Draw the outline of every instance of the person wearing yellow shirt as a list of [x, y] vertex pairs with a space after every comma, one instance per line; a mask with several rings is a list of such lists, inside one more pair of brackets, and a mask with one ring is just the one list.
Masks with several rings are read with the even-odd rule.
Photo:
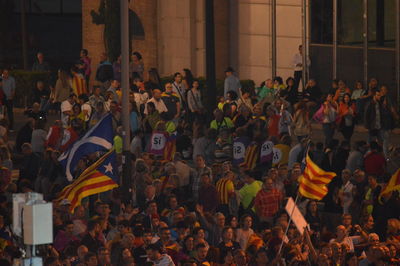
[[251, 176], [252, 173], [249, 171], [245, 171], [244, 174], [244, 180], [246, 184], [239, 190], [239, 194], [242, 206], [245, 210], [249, 209], [250, 207], [254, 212], [255, 210], [253, 206], [255, 197], [260, 190], [261, 190], [263, 183], [260, 181]]
[[232, 121], [229, 117], [224, 117], [223, 111], [219, 110], [221, 109], [217, 109], [215, 110], [214, 111], [214, 115], [215, 119], [211, 122], [210, 127], [210, 128], [215, 129], [219, 132], [223, 129], [231, 129], [235, 126], [234, 125]]
[[121, 138], [122, 132], [122, 127], [118, 127], [116, 130], [116, 134], [113, 140], [114, 142], [114, 147], [115, 151], [117, 154], [121, 154], [122, 153], [123, 143], [122, 136]]

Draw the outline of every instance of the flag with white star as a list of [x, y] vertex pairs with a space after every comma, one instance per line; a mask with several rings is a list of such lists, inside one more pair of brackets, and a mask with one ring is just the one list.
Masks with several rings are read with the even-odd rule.
[[119, 181], [116, 165], [116, 155], [114, 150], [112, 149], [100, 157], [96, 162], [91, 165], [70, 185], [64, 188], [60, 193], [57, 202], [64, 200], [68, 200], [70, 203], [70, 211], [73, 213], [76, 207], [80, 205], [83, 198], [93, 195], [111, 190], [118, 187]]

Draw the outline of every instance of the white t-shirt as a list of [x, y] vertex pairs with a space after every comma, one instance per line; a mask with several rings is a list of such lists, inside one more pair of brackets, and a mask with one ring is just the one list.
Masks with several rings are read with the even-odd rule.
[[154, 103], [156, 109], [160, 114], [164, 112], [168, 112], [168, 110], [165, 104], [161, 98], [159, 101], [158, 101], [153, 98], [149, 99], [151, 100], [148, 100], [145, 106], [144, 114], [148, 115], [147, 107], [147, 103], [152, 102]]

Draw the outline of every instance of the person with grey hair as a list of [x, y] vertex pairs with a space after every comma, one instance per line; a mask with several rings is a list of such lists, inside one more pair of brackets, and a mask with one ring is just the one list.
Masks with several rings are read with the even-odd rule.
[[223, 230], [225, 226], [225, 217], [223, 213], [219, 212], [218, 212], [213, 215], [213, 220], [214, 221], [210, 222], [205, 218], [204, 208], [200, 205], [196, 205], [196, 212], [201, 225], [203, 227], [208, 231], [208, 235], [207, 239], [208, 243], [212, 246], [217, 246], [220, 242], [220, 238], [221, 240]]

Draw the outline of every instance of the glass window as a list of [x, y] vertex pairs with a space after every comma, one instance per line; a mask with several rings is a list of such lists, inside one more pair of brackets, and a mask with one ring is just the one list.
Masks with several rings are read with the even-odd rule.
[[[368, 32], [369, 46], [386, 47], [393, 47], [395, 44], [395, 31], [396, 27], [395, 18], [395, 0], [368, 0]], [[363, 40], [363, 1], [359, 0], [338, 0], [338, 43], [342, 45], [347, 45], [362, 46]], [[332, 14], [333, 7], [332, 4], [333, 0], [310, 0], [311, 43], [320, 44], [332, 44], [332, 27], [333, 23]]]
[[82, 0], [62, 0], [63, 13], [66, 14], [81, 14], [82, 12]]
[[332, 0], [310, 0], [310, 13], [311, 35], [311, 42], [318, 44], [332, 44]]
[[395, 10], [395, 0], [369, 0], [368, 3], [369, 43], [370, 46], [385, 47], [394, 47], [395, 43], [395, 31], [396, 27], [395, 18], [396, 17]]
[[363, 10], [362, 1], [358, 0], [347, 0], [343, 1], [338, 1], [338, 44], [349, 45], [353, 45], [362, 46], [363, 40]]
[[51, 14], [60, 13], [61, 11], [61, 0], [31, 0], [31, 12], [36, 13], [42, 13]]

